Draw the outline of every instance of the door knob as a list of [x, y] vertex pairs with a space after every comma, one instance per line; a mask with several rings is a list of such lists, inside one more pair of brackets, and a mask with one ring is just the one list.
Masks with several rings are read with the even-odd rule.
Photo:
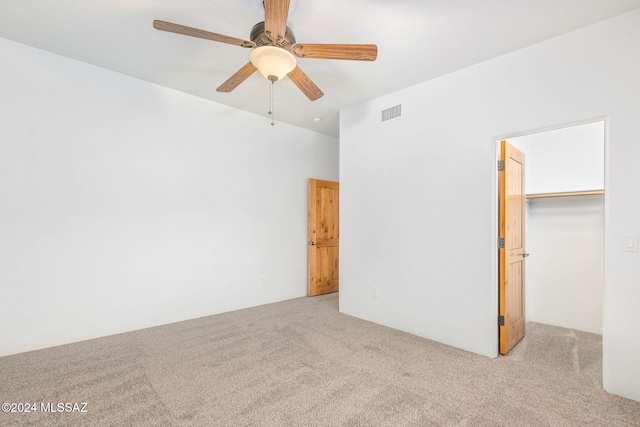
[[315, 242], [311, 242], [310, 240], [309, 245], [313, 246], [317, 246], [317, 243]]
[[528, 253], [524, 253], [522, 254], [525, 258], [529, 256], [531, 255]]

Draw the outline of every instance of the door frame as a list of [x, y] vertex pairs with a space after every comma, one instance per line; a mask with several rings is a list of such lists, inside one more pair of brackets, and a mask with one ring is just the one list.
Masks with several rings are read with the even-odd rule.
[[[603, 292], [603, 331], [602, 335], [603, 343], [603, 366], [606, 365], [608, 356], [607, 349], [607, 302], [608, 276], [608, 252], [610, 245], [608, 236], [610, 227], [609, 220], [609, 169], [609, 143], [610, 119], [608, 115], [595, 117], [573, 122], [569, 122], [535, 129], [511, 133], [492, 138], [494, 154], [492, 167], [493, 173], [492, 210], [492, 238], [491, 242], [492, 278], [492, 308], [491, 317], [496, 323], [492, 346], [495, 350], [495, 357], [499, 357], [499, 330], [497, 320], [499, 309], [499, 252], [497, 244], [499, 236], [499, 193], [500, 189], [499, 174], [497, 166], [500, 159], [500, 144], [502, 140], [562, 129], [568, 127], [583, 125], [601, 121], [604, 122], [604, 199], [603, 214], [604, 218], [603, 225], [603, 258], [604, 269]], [[603, 387], [606, 391], [606, 378], [603, 378]], [[603, 368], [603, 377], [605, 373]]]

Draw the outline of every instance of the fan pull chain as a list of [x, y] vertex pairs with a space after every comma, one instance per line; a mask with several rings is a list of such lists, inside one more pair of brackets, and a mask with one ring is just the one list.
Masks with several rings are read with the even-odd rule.
[[269, 93], [269, 109], [268, 113], [271, 117], [271, 125], [273, 126], [275, 125], [274, 120], [274, 111], [273, 113], [274, 107], [274, 101], [273, 97], [274, 87], [274, 80], [270, 80]]

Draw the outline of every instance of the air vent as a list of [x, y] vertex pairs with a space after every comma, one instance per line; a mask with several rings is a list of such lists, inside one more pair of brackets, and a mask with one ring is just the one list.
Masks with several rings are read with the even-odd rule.
[[382, 122], [390, 120], [401, 116], [401, 105], [396, 105], [396, 106], [386, 109], [382, 111]]

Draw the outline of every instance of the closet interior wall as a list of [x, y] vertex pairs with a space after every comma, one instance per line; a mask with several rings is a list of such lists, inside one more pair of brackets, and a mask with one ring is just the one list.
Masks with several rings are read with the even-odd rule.
[[[526, 251], [531, 255], [527, 258], [525, 299], [526, 320], [530, 321], [602, 334], [603, 283], [604, 165], [604, 121], [597, 122], [509, 139], [512, 144], [525, 153], [526, 161], [525, 188], [527, 195], [537, 195], [526, 200]], [[546, 194], [554, 197], [539, 197]]]

